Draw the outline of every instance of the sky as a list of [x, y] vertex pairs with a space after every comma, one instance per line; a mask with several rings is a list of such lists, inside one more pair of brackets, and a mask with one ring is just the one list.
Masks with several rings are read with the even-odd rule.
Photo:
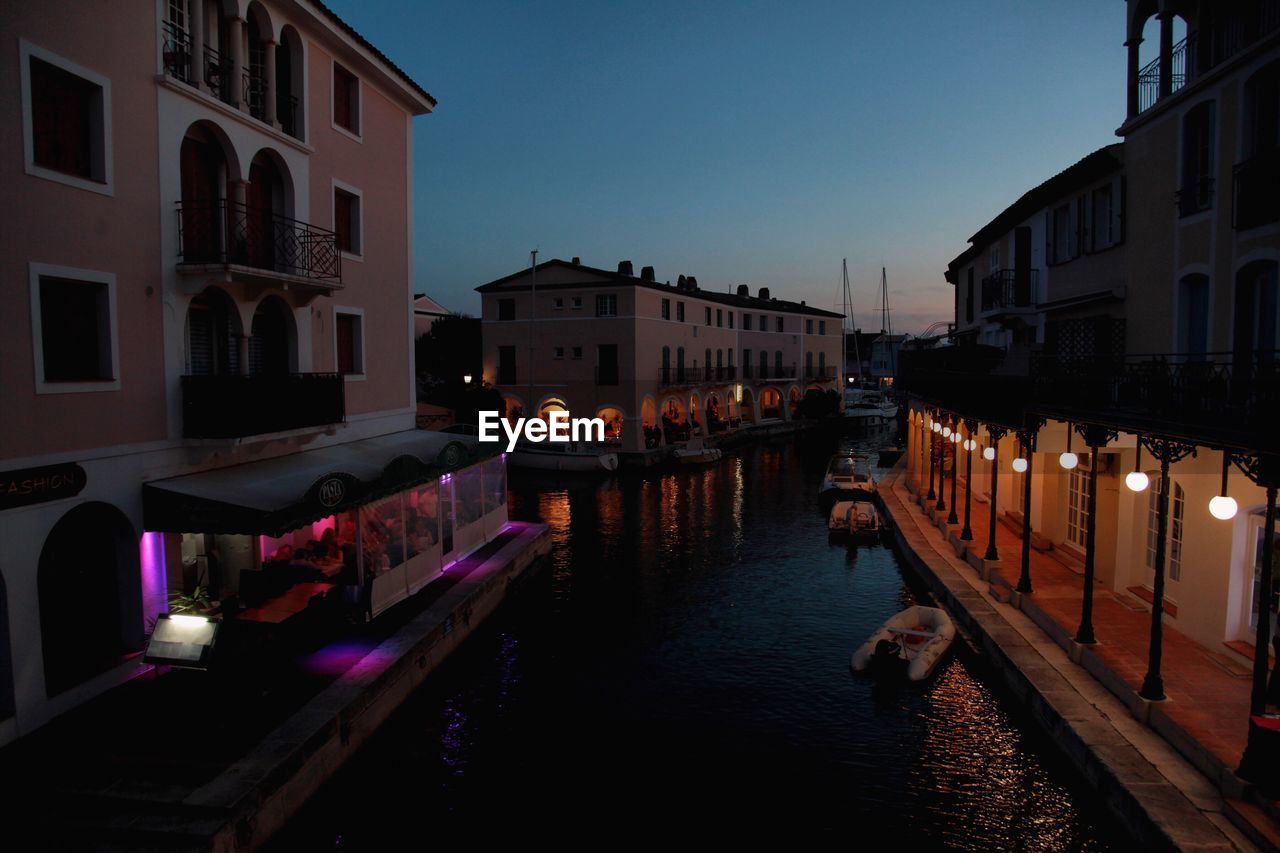
[[621, 259], [654, 266], [660, 282], [694, 274], [703, 289], [728, 290], [741, 283], [815, 306], [840, 310], [841, 261], [847, 257], [857, 325], [878, 329], [880, 267], [887, 267], [894, 330], [916, 333], [951, 316], [953, 293], [942, 272], [977, 230], [1022, 193], [1115, 138], [1125, 107], [1124, 3], [1119, 0], [998, 0], [962, 2], [773, 2], [478, 0], [448, 3], [396, 0], [326, 0], [330, 6], [440, 101], [434, 113], [414, 119], [414, 286], [457, 312], [479, 314], [477, 286], [528, 266], [531, 252], [613, 270]]

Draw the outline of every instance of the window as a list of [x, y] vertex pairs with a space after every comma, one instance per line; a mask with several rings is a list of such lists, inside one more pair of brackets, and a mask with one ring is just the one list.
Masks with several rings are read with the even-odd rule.
[[1187, 113], [1183, 122], [1181, 185], [1177, 196], [1180, 216], [1186, 216], [1210, 208], [1212, 201], [1214, 158], [1214, 101], [1208, 101], [1197, 106]]
[[734, 320], [735, 312], [731, 311], [727, 314], [728, 326], [729, 330], [734, 328]]
[[23, 103], [25, 168], [28, 174], [109, 195], [113, 193], [110, 86], [108, 79], [20, 40], [20, 53]]
[[805, 335], [812, 335], [814, 328], [814, 321], [811, 319], [806, 319], [805, 324]]
[[812, 378], [814, 375], [814, 360], [813, 358], [814, 354], [812, 350], [805, 353], [805, 374], [806, 378]]
[[361, 196], [349, 188], [338, 187], [335, 183], [333, 215], [337, 247], [342, 253], [359, 257], [362, 253]]
[[600, 294], [596, 296], [596, 316], [617, 316], [617, 294]]
[[510, 321], [515, 320], [515, 300], [512, 298], [501, 298], [497, 300], [498, 310], [498, 321]]
[[[1172, 497], [1169, 506], [1168, 531], [1169, 539], [1166, 558], [1167, 577], [1172, 581], [1180, 581], [1181, 555], [1183, 539], [1183, 517], [1185, 501], [1185, 493], [1181, 486], [1174, 482]], [[1158, 542], [1158, 506], [1160, 491], [1160, 479], [1158, 471], [1148, 472], [1152, 486], [1149, 491], [1148, 500], [1148, 511], [1146, 564], [1148, 568], [1154, 570], [1155, 566], [1156, 546]]]
[[705, 325], [710, 327], [712, 320], [712, 309], [708, 306], [704, 308], [705, 316]]
[[776, 375], [780, 377], [782, 376], [783, 368], [783, 355], [781, 351], [776, 351], [775, 356], [775, 367]]
[[995, 244], [991, 248], [989, 255], [989, 271], [994, 272], [1000, 268], [1000, 260], [1001, 254], [999, 244]]
[[336, 62], [333, 65], [333, 125], [358, 137], [361, 133], [360, 126], [361, 111], [359, 81], [357, 77]]
[[761, 314], [759, 317], [759, 330], [763, 332], [768, 331], [767, 315]]
[[360, 375], [365, 374], [363, 336], [363, 318], [361, 314], [335, 309], [335, 329], [336, 363], [337, 372], [343, 375]]
[[671, 310], [671, 304], [669, 299], [665, 298], [661, 300], [661, 317], [665, 320], [670, 320]]
[[564, 347], [554, 347], [554, 359], [562, 360], [565, 356], [565, 351]]
[[780, 315], [776, 317], [776, 332], [780, 333], [784, 331], [784, 317]]
[[578, 296], [571, 297], [571, 310], [580, 310], [583, 304], [582, 297]]
[[753, 315], [744, 312], [743, 317], [742, 326], [743, 330], [752, 330], [753, 322]]
[[1049, 263], [1062, 263], [1076, 257], [1078, 252], [1076, 223], [1073, 214], [1071, 203], [1066, 203], [1054, 208], [1051, 214], [1049, 258]]
[[826, 335], [826, 325], [825, 320], [819, 320], [819, 335]]
[[972, 323], [974, 319], [975, 278], [975, 271], [971, 266], [967, 271], [965, 306], [965, 318], [967, 323]]
[[511, 385], [517, 383], [517, 372], [514, 346], [498, 346], [498, 385]]
[[819, 375], [825, 377], [826, 375], [826, 371], [825, 352], [818, 352], [818, 363]]
[[1078, 465], [1069, 472], [1068, 499], [1067, 540], [1081, 548], [1086, 548], [1086, 538], [1088, 513], [1090, 454], [1080, 454]]
[[556, 297], [553, 301], [553, 309], [558, 311], [564, 309], [564, 300], [560, 297]]
[[716, 327], [723, 327], [723, 309], [716, 309]]
[[1195, 356], [1202, 356], [1207, 352], [1208, 344], [1209, 298], [1209, 278], [1199, 273], [1183, 277], [1179, 284], [1178, 318], [1179, 336], [1178, 345], [1179, 351]]
[[677, 322], [684, 322], [685, 318], [685, 302], [677, 302], [676, 306], [677, 312]]
[[115, 278], [112, 274], [35, 264], [30, 264], [33, 342], [35, 351], [36, 389], [38, 393], [57, 393], [119, 389], [118, 352], [115, 305]]
[[582, 346], [573, 346], [572, 349], [572, 359], [578, 360], [582, 359], [583, 355], [583, 350]]

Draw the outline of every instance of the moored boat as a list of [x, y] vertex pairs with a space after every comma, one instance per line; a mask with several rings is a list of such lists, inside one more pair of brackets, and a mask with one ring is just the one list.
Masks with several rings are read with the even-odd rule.
[[876, 484], [871, 474], [869, 461], [864, 455], [846, 454], [836, 454], [830, 460], [820, 488], [820, 494], [836, 493], [847, 493], [851, 499], [870, 500], [876, 490]]
[[932, 675], [955, 638], [956, 628], [949, 615], [940, 608], [914, 605], [891, 617], [852, 655], [851, 669], [856, 672], [872, 670], [885, 673], [903, 672], [910, 681], [921, 681]]
[[829, 518], [829, 532], [834, 536], [846, 536], [855, 540], [874, 540], [882, 530], [880, 519], [874, 504], [868, 500], [840, 500], [833, 505]]
[[567, 473], [606, 474], [615, 471], [619, 465], [618, 454], [600, 446], [581, 442], [557, 443], [548, 442], [537, 444], [521, 441], [507, 459], [512, 467], [527, 469], [556, 471]]
[[673, 451], [673, 456], [680, 465], [693, 465], [706, 464], [718, 461], [722, 458], [722, 451], [718, 448], [705, 446], [701, 438], [690, 439], [685, 447], [678, 448]]

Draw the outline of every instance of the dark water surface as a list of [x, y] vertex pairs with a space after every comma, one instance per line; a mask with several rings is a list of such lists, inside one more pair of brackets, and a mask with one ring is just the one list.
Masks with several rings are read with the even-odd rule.
[[461, 648], [287, 827], [272, 845], [275, 849], [376, 850], [429, 846], [441, 833], [514, 831], [555, 840], [594, 838], [605, 844], [657, 834], [678, 842], [690, 830], [735, 836], [759, 831], [807, 833], [828, 828], [854, 846], [986, 849], [1106, 849], [1127, 844], [1094, 795], [1006, 695], [972, 652], [953, 655], [928, 685], [883, 685], [849, 674], [849, 655], [886, 618], [917, 598], [888, 546], [830, 545], [816, 488], [838, 438], [809, 436], [738, 450], [708, 469], [574, 483], [511, 475], [511, 516], [548, 522], [555, 538], [551, 565]]

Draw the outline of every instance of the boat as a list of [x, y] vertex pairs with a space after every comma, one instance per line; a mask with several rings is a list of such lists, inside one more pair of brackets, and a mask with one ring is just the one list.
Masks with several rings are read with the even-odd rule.
[[[882, 392], [873, 390], [850, 389], [846, 393], [843, 417], [854, 425], [878, 426], [892, 423], [896, 418], [898, 411], [897, 403], [887, 398]], [[862, 391], [855, 396], [849, 393], [853, 391]]]
[[599, 445], [583, 442], [546, 442], [537, 444], [522, 440], [508, 456], [508, 463], [513, 467], [525, 469], [557, 471], [567, 473], [606, 474], [617, 470], [620, 461], [617, 453]]
[[914, 605], [891, 617], [852, 655], [851, 667], [854, 672], [872, 671], [887, 674], [904, 673], [909, 681], [922, 681], [932, 675], [955, 638], [956, 628], [949, 615], [940, 608]]
[[701, 438], [693, 438], [686, 445], [673, 451], [673, 456], [680, 465], [693, 465], [706, 464], [718, 461], [722, 458], [722, 451], [718, 448], [706, 446]]
[[836, 493], [847, 494], [851, 500], [872, 500], [876, 490], [876, 483], [871, 473], [869, 460], [862, 454], [835, 454], [830, 460], [819, 491], [820, 494]]
[[882, 529], [878, 513], [874, 504], [869, 500], [840, 500], [833, 505], [829, 518], [829, 531], [832, 536], [846, 536], [855, 540], [873, 540], [878, 537]]

